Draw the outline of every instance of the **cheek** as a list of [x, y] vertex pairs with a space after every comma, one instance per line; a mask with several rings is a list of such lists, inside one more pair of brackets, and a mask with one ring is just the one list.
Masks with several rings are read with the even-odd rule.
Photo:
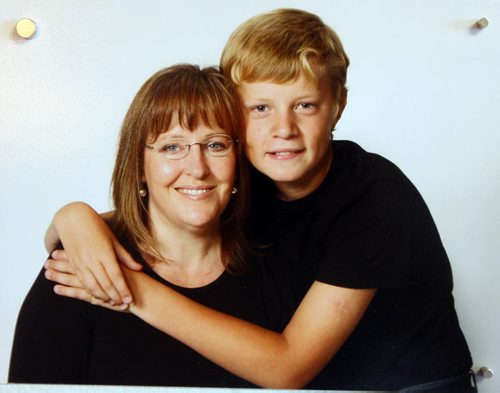
[[232, 187], [233, 184], [235, 179], [236, 173], [236, 158], [234, 155], [228, 159], [227, 162], [221, 164], [217, 169], [221, 179], [223, 179]]
[[144, 175], [146, 182], [150, 184], [157, 183], [165, 184], [177, 177], [178, 169], [171, 165], [167, 163], [161, 163], [145, 162], [145, 173]]
[[245, 152], [248, 157], [258, 152], [259, 146], [263, 143], [262, 138], [264, 133], [262, 132], [257, 124], [253, 123], [247, 123], [247, 126], [245, 130], [244, 147]]
[[233, 153], [227, 156], [216, 158], [208, 158], [207, 164], [209, 168], [210, 172], [210, 178], [217, 181], [220, 185], [224, 185], [228, 187], [232, 187], [234, 183], [236, 175], [236, 153]]
[[314, 128], [316, 131], [315, 140], [316, 144], [321, 145], [328, 144], [331, 139], [332, 127], [334, 124], [333, 116], [330, 114], [328, 114], [319, 119], [318, 120], [316, 125]]

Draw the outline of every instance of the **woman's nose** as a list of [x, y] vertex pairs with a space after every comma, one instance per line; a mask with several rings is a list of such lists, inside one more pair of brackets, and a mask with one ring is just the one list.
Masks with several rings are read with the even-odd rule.
[[207, 158], [205, 154], [202, 150], [202, 144], [192, 144], [187, 156], [184, 158], [185, 162], [185, 169], [186, 173], [196, 178], [203, 178], [209, 175], [210, 169], [207, 162]]

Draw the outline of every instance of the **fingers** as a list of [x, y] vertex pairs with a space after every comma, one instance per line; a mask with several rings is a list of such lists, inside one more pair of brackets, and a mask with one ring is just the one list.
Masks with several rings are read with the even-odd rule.
[[85, 289], [81, 288], [69, 287], [62, 285], [55, 285], [54, 288], [54, 292], [59, 295], [75, 299], [77, 299], [91, 303], [92, 297]]
[[71, 274], [62, 273], [54, 270], [47, 270], [45, 273], [45, 277], [51, 281], [56, 282], [63, 285], [78, 288], [82, 288], [82, 285], [80, 281], [75, 275]]
[[44, 264], [45, 269], [49, 270], [54, 270], [62, 273], [75, 274], [74, 270], [73, 269], [69, 263], [65, 260], [48, 259]]
[[95, 303], [95, 304], [108, 309], [115, 311], [126, 312], [130, 312], [129, 308], [130, 306], [130, 304], [121, 304], [119, 305], [110, 303], [102, 302], [100, 303]]
[[103, 265], [101, 263], [93, 266], [92, 270], [88, 269], [81, 271], [81, 277], [83, 285], [90, 293], [93, 296], [105, 302], [112, 301], [118, 304], [122, 303], [121, 297], [109, 277]]
[[[46, 269], [56, 271], [62, 273], [73, 274], [78, 278], [79, 282], [78, 286], [87, 288], [94, 296], [103, 300], [104, 301], [108, 301], [112, 299], [108, 294], [99, 284], [92, 271], [88, 269], [82, 270], [73, 268], [73, 266], [69, 261], [65, 250], [58, 249], [53, 251], [51, 254], [52, 259], [47, 260], [44, 265]], [[52, 273], [52, 277], [64, 277]], [[61, 282], [56, 279], [52, 281]], [[62, 281], [61, 284], [65, 284]]]
[[[131, 303], [133, 299], [132, 295], [122, 271], [120, 267], [116, 265], [110, 267], [109, 273], [116, 288], [120, 294], [122, 298], [123, 303], [127, 304]], [[117, 241], [113, 241], [114, 248], [117, 258], [125, 267], [129, 268], [134, 271], [142, 271], [142, 265], [136, 262], [132, 257], [121, 244]]]
[[104, 302], [100, 299], [94, 297], [86, 290], [82, 288], [71, 287], [63, 285], [54, 285], [54, 291], [56, 294], [70, 298], [81, 300], [91, 304], [100, 306], [115, 311], [119, 311], [123, 312], [129, 310], [129, 305], [127, 304], [115, 305], [108, 302]]
[[121, 264], [130, 269], [136, 271], [141, 271], [143, 267], [140, 263], [136, 262], [133, 258], [119, 242], [115, 241], [113, 243], [117, 257]]
[[[66, 251], [58, 249], [53, 251], [51, 254], [52, 259], [48, 259], [44, 264], [45, 268], [62, 273], [73, 274], [78, 278], [79, 282], [78, 286], [87, 288], [91, 294], [104, 301], [108, 301], [112, 299], [108, 294], [108, 292], [102, 288], [91, 270], [87, 269], [82, 270], [73, 268], [72, 264], [69, 262]], [[53, 277], [64, 277], [58, 275], [52, 274]], [[53, 281], [59, 282], [57, 278]], [[106, 278], [103, 280], [106, 285]], [[107, 282], [109, 286], [109, 278]], [[100, 273], [102, 274], [102, 268]], [[61, 284], [65, 284], [62, 281]]]
[[[47, 260], [46, 267], [45, 277], [51, 281], [61, 284], [54, 287], [55, 292], [60, 295], [85, 301], [97, 305], [117, 311], [124, 311], [128, 309], [128, 304], [117, 305], [112, 300], [108, 301], [105, 301], [99, 298], [92, 296], [83, 286], [79, 278], [75, 275], [71, 273], [65, 273], [61, 271], [65, 266], [69, 265], [65, 262], [51, 260]], [[51, 267], [60, 267], [60, 270], [52, 270]]]
[[53, 251], [52, 250], [51, 257], [53, 259], [61, 262], [65, 262], [68, 263], [68, 259], [66, 251], [62, 249], [57, 249]]
[[123, 303], [128, 304], [132, 302], [132, 296], [122, 272], [119, 265], [108, 266], [108, 269], [105, 276], [109, 279], [103, 284], [101, 281], [101, 285], [104, 285], [107, 283], [110, 286], [104, 286], [103, 289], [110, 295], [112, 300], [117, 304]]
[[[75, 263], [71, 264], [67, 258], [67, 253], [63, 250], [55, 250], [51, 255], [53, 259], [49, 259], [46, 263], [46, 269], [55, 270], [64, 273], [70, 273], [76, 275], [80, 281], [82, 287], [86, 288], [93, 296], [105, 302], [113, 301], [116, 304], [129, 303], [133, 300], [128, 289], [122, 273], [117, 262], [108, 267], [109, 271], [99, 261], [89, 258], [88, 264]], [[73, 266], [83, 266], [83, 269], [73, 268]]]
[[115, 238], [110, 237], [107, 244], [100, 247], [98, 253], [92, 249], [90, 253], [86, 247], [85, 252], [76, 253], [76, 257], [71, 260], [68, 259], [68, 253], [64, 250], [54, 250], [51, 255], [52, 259], [48, 260], [46, 268], [64, 273], [73, 274], [77, 276], [84, 288], [88, 290], [91, 295], [106, 302], [112, 301], [116, 304], [128, 304], [132, 302], [132, 295], [122, 272], [119, 262], [135, 271], [142, 270], [142, 265], [134, 261], [132, 257]]

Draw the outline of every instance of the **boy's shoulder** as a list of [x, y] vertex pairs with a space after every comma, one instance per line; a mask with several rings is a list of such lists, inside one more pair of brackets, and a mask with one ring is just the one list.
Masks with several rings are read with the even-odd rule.
[[381, 155], [367, 151], [358, 144], [352, 141], [346, 140], [337, 140], [333, 142], [334, 159], [330, 175], [335, 178], [336, 188], [353, 188], [362, 189], [366, 187], [370, 187], [381, 182], [385, 182], [403, 185], [408, 185], [409, 181], [397, 165]]

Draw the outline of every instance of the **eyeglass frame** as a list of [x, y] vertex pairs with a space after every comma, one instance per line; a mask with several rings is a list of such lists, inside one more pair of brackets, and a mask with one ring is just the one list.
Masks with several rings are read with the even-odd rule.
[[[185, 158], [189, 155], [191, 147], [195, 145], [200, 145], [200, 151], [204, 154], [213, 157], [223, 157], [228, 155], [231, 150], [231, 148], [235, 143], [239, 143], [239, 139], [231, 137], [230, 135], [226, 134], [218, 133], [220, 134], [213, 134], [208, 136], [201, 142], [197, 142], [189, 144], [179, 144], [179, 146], [183, 146], [185, 154], [179, 157], [175, 158], [167, 157], [164, 151], [161, 150], [161, 148], [156, 148], [155, 146], [144, 143], [144, 147], [161, 154], [165, 156], [166, 159], [171, 160], [179, 160]], [[215, 137], [219, 137], [223, 136], [228, 138], [228, 142], [230, 145], [227, 151], [220, 155], [214, 155], [207, 149], [208, 142], [203, 142], [210, 138]]]

